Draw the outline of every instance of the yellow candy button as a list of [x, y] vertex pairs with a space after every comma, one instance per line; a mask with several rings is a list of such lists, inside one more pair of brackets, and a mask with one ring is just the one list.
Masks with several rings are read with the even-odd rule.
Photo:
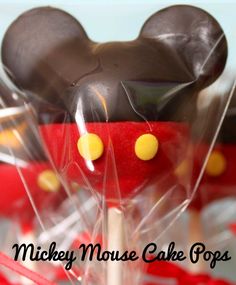
[[43, 190], [49, 192], [57, 192], [60, 188], [60, 182], [58, 178], [55, 173], [51, 170], [46, 170], [39, 174], [38, 179], [38, 186]]
[[210, 156], [206, 167], [206, 173], [210, 176], [219, 176], [225, 171], [226, 167], [226, 160], [222, 153], [218, 151], [213, 151]]
[[84, 159], [93, 161], [96, 160], [102, 156], [104, 150], [104, 146], [102, 141], [98, 135], [92, 133], [88, 133], [80, 137], [77, 144], [78, 150], [80, 154]]
[[136, 140], [135, 145], [135, 153], [138, 158], [145, 161], [150, 160], [155, 157], [156, 153], [157, 153], [159, 144], [157, 139], [154, 135], [150, 134], [145, 134], [143, 135], [142, 135]]
[[18, 137], [17, 139], [17, 137], [13, 130], [6, 130], [0, 133], [0, 145], [8, 146], [14, 148], [16, 148], [20, 147], [20, 141]]
[[7, 146], [13, 148], [19, 148], [22, 146], [22, 142], [21, 139], [24, 134], [26, 127], [25, 123], [20, 125], [15, 128], [9, 129], [8, 129], [0, 131], [0, 145], [5, 146]]
[[187, 174], [189, 169], [190, 169], [190, 164], [188, 160], [186, 159], [182, 161], [177, 167], [174, 172], [176, 176], [177, 175], [179, 177], [183, 177]]

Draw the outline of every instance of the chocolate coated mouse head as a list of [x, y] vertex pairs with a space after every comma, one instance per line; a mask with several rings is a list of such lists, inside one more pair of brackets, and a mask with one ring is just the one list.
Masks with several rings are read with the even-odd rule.
[[61, 108], [68, 111], [72, 118], [78, 113], [87, 121], [140, 121], [144, 118], [151, 121], [162, 120], [168, 121], [182, 119], [192, 111], [193, 104], [200, 89], [212, 83], [221, 73], [225, 65], [227, 54], [227, 46], [225, 37], [221, 28], [214, 18], [202, 10], [194, 7], [180, 5], [164, 9], [151, 16], [142, 27], [140, 34], [136, 40], [128, 42], [94, 43], [89, 39], [80, 23], [70, 15], [63, 11], [48, 7], [34, 9], [21, 15], [9, 28], [3, 41], [2, 52], [2, 59], [15, 83], [22, 88], [33, 92], [48, 102], [55, 104]]
[[[25, 13], [12, 24], [4, 37], [2, 49], [2, 59], [16, 85], [31, 92], [35, 104], [42, 112], [41, 121], [48, 123], [40, 126], [41, 134], [57, 168], [66, 172], [66, 176], [83, 187], [95, 189], [112, 202], [135, 195], [146, 186], [157, 181], [169, 180], [167, 185], [161, 187], [167, 189], [176, 183], [173, 171], [184, 158], [188, 136], [186, 124], [172, 121], [181, 120], [188, 121], [194, 113], [195, 101], [200, 90], [216, 80], [223, 70], [226, 61], [227, 47], [225, 36], [217, 22], [208, 14], [200, 9], [189, 6], [173, 6], [156, 13], [144, 24], [137, 39], [129, 42], [95, 43], [89, 39], [81, 25], [71, 16], [65, 12], [52, 8], [38, 8]], [[70, 123], [60, 116], [63, 112], [77, 123]]]

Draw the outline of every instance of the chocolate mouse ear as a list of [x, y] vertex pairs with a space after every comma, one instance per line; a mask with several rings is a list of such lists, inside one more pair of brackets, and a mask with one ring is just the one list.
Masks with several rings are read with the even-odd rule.
[[91, 43], [79, 22], [70, 15], [63, 11], [54, 8], [46, 7], [31, 10], [23, 14], [10, 26], [5, 35], [2, 47], [2, 56], [3, 64], [7, 67], [10, 76], [17, 86], [35, 93], [54, 103], [62, 102], [60, 97], [65, 89], [74, 84], [86, 73], [96, 69], [97, 63], [87, 47]]
[[217, 21], [210, 15], [206, 12], [196, 7], [184, 5], [178, 5], [174, 6], [171, 6], [156, 13], [149, 18], [144, 25], [139, 36], [142, 38], [160, 42], [172, 49], [176, 52], [182, 61], [187, 67], [192, 74], [195, 80], [202, 85], [206, 86], [213, 82], [223, 72], [227, 57], [227, 42], [223, 31]]

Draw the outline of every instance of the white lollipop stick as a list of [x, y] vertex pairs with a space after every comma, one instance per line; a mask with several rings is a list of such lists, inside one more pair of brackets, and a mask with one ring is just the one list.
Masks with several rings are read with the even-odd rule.
[[[200, 242], [204, 243], [204, 237], [202, 224], [201, 219], [201, 213], [195, 210], [190, 210], [189, 213], [189, 246], [191, 247], [194, 243], [199, 242]], [[202, 258], [200, 258], [198, 262], [194, 264], [190, 262], [189, 264], [189, 268], [190, 272], [195, 273], [204, 273], [206, 270], [206, 264]]]
[[[121, 253], [125, 252], [124, 251], [124, 216], [122, 212], [118, 209], [116, 208], [109, 208], [108, 211], [108, 251], [118, 251]], [[122, 285], [123, 283], [123, 274], [122, 261], [113, 261], [109, 260], [107, 263], [107, 285]]]

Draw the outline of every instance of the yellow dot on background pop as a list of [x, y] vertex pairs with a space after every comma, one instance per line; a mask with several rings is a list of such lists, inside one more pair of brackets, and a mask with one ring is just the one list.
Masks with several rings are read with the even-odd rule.
[[0, 131], [0, 145], [3, 146], [7, 146], [13, 148], [18, 148], [22, 147], [22, 139], [21, 139], [24, 135], [24, 133], [26, 129], [26, 124], [22, 123], [22, 124], [13, 128]]
[[84, 159], [93, 161], [96, 160], [102, 156], [104, 150], [104, 146], [102, 141], [98, 135], [92, 133], [88, 133], [80, 137], [77, 144], [78, 150], [80, 154]]
[[6, 130], [0, 133], [0, 145], [8, 146], [13, 148], [17, 148], [21, 146], [19, 138], [17, 138], [17, 137], [13, 130]]
[[38, 177], [38, 186], [43, 190], [49, 192], [57, 192], [60, 188], [60, 182], [58, 178], [55, 173], [51, 170], [46, 170], [42, 172], [41, 172]]
[[177, 175], [179, 177], [183, 177], [187, 174], [189, 169], [190, 169], [190, 162], [186, 159], [182, 161], [176, 168], [174, 172], [176, 176]]
[[219, 176], [225, 171], [226, 167], [226, 160], [222, 153], [218, 151], [213, 151], [210, 156], [206, 167], [206, 173], [210, 176]]
[[143, 135], [142, 135], [136, 140], [135, 145], [135, 153], [138, 158], [142, 160], [150, 160], [155, 157], [156, 153], [157, 153], [159, 144], [157, 139], [154, 135], [150, 134], [145, 134]]

